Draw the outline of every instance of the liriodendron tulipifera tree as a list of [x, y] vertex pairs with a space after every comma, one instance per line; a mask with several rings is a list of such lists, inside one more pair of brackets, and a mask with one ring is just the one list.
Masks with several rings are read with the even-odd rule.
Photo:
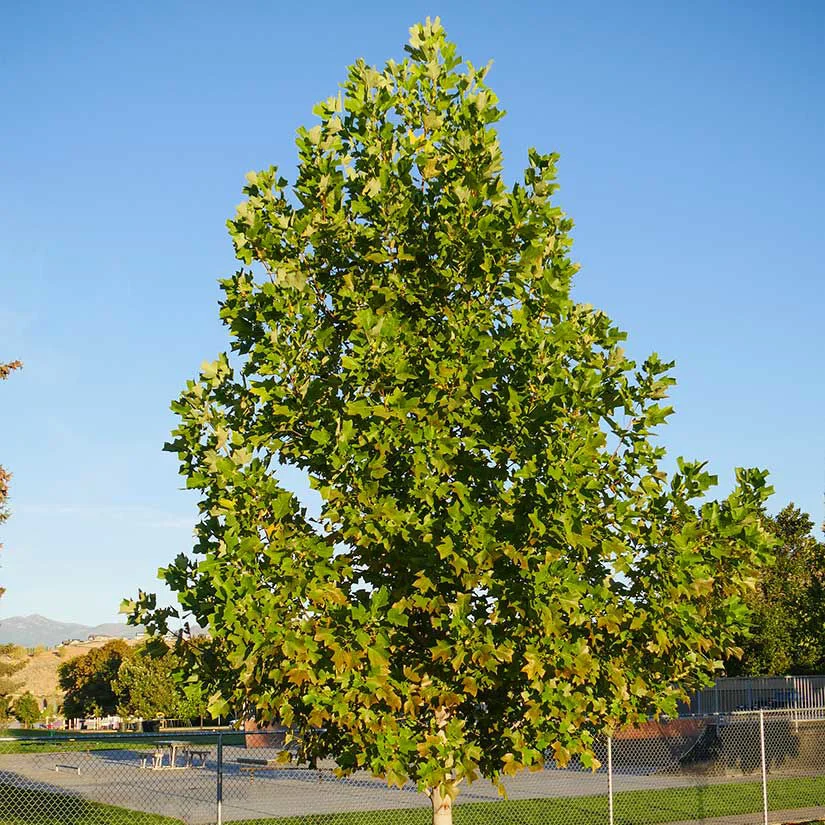
[[[298, 172], [292, 187], [274, 168], [248, 175], [244, 199], [228, 226], [243, 268], [222, 282], [221, 318], [229, 329], [232, 351], [205, 365], [172, 407], [181, 419], [169, 448], [178, 454], [187, 484], [202, 496], [194, 557], [182, 555], [161, 574], [221, 653], [200, 675], [216, 688], [212, 711], [242, 706], [260, 723], [281, 723], [296, 732], [304, 759], [332, 756], [343, 773], [364, 769], [395, 784], [411, 780], [432, 797], [434, 822], [448, 823], [459, 786], [480, 776], [497, 779], [551, 759], [563, 766], [574, 756], [590, 767], [596, 736], [652, 714], [672, 713], [685, 691], [707, 683], [747, 619], [743, 596], [770, 547], [758, 515], [768, 491], [763, 471], [739, 470], [737, 487], [725, 501], [700, 503], [714, 482], [701, 463], [684, 462], [667, 478], [651, 434], [668, 416], [669, 365], [653, 355], [638, 367], [620, 349], [625, 336], [604, 313], [571, 299], [570, 220], [553, 202], [556, 156], [530, 150], [522, 181], [506, 185], [495, 124], [503, 115], [481, 69], [462, 62], [437, 20], [413, 27], [405, 59], [378, 69], [356, 61], [339, 95], [316, 106], [317, 123], [298, 132]], [[324, 504], [316, 518], [280, 480], [283, 465], [303, 471]], [[143, 593], [132, 608], [134, 618], [161, 629], [171, 612]]]

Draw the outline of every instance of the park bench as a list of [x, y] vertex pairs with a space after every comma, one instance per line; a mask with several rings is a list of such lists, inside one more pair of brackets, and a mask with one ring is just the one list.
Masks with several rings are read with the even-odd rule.
[[256, 771], [267, 770], [273, 770], [284, 767], [284, 763], [280, 762], [276, 759], [249, 758], [241, 757], [237, 759], [241, 772], [248, 772], [250, 777], [250, 782], [254, 781], [254, 776]]
[[55, 764], [55, 772], [59, 772], [62, 770], [70, 770], [75, 772], [76, 774], [80, 775], [81, 771], [80, 766], [75, 765], [59, 764]]
[[275, 758], [268, 759], [262, 758], [241, 757], [236, 760], [242, 773], [249, 773], [251, 783], [254, 779], [254, 776], [257, 771], [270, 770], [287, 770], [292, 771], [301, 770], [316, 771], [319, 775], [319, 781], [321, 772], [332, 770], [328, 768], [321, 768], [311, 765], [298, 765], [287, 763]]

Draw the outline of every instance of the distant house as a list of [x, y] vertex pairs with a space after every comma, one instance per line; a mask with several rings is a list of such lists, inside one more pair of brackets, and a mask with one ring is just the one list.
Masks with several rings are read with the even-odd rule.
[[108, 641], [114, 639], [115, 637], [105, 634], [91, 634], [87, 637], [87, 641], [91, 641], [95, 642], [100, 641]]

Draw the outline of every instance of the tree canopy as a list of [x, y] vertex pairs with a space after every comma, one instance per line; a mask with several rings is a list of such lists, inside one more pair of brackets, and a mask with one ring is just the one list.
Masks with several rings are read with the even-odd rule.
[[58, 673], [60, 687], [65, 691], [63, 711], [68, 718], [84, 718], [117, 714], [124, 717], [148, 719], [159, 718], [192, 719], [206, 715], [206, 702], [200, 683], [186, 684], [181, 680], [182, 662], [180, 657], [191, 641], [172, 649], [162, 638], [134, 647], [121, 640], [115, 640], [60, 665]]
[[119, 715], [126, 717], [138, 717], [151, 719], [157, 717], [173, 717], [177, 715], [177, 708], [175, 686], [172, 677], [172, 662], [168, 649], [164, 654], [153, 656], [149, 651], [145, 650], [123, 662], [112, 685], [113, 691], [117, 697]]
[[[770, 546], [758, 514], [769, 491], [764, 471], [739, 470], [736, 488], [726, 500], [701, 502], [715, 481], [701, 462], [684, 461], [670, 478], [659, 467], [664, 451], [652, 438], [672, 410], [662, 403], [672, 382], [670, 365], [654, 354], [637, 365], [620, 348], [626, 335], [602, 312], [572, 299], [571, 221], [554, 202], [557, 156], [530, 149], [522, 180], [507, 186], [495, 123], [503, 117], [483, 69], [462, 62], [437, 20], [413, 27], [405, 60], [377, 69], [360, 60], [351, 67], [341, 93], [315, 107], [318, 122], [297, 132], [298, 172], [292, 187], [275, 167], [247, 175], [245, 198], [228, 226], [242, 267], [222, 283], [221, 317], [230, 332], [231, 351], [206, 364], [172, 407], [180, 419], [170, 444], [189, 486], [201, 495], [194, 557], [181, 554], [161, 575], [227, 657], [221, 674], [204, 674], [218, 689], [213, 708], [242, 703], [259, 722], [291, 726], [301, 742], [301, 758], [333, 755], [343, 773], [363, 768], [398, 785], [410, 778], [431, 795], [435, 821], [446, 822], [460, 783], [482, 774], [494, 779], [543, 762], [548, 752], [563, 766], [574, 754], [592, 766], [594, 736], [623, 723], [674, 709], [685, 690], [705, 684], [732, 647], [748, 612], [743, 596]], [[323, 503], [311, 514], [285, 483], [281, 465], [303, 472]], [[160, 632], [173, 611], [141, 593], [132, 616]]]
[[135, 655], [124, 660], [111, 686], [117, 698], [118, 713], [123, 717], [189, 719], [205, 715], [206, 705], [204, 698], [194, 694], [189, 696], [185, 694], [177, 673], [181, 668], [176, 652], [163, 641], [159, 643], [144, 645], [136, 651]]
[[113, 685], [123, 662], [134, 656], [134, 651], [125, 641], [117, 639], [61, 664], [58, 669], [58, 679], [60, 687], [64, 692], [63, 713], [68, 718], [86, 718], [113, 715], [117, 712], [118, 698], [114, 690]]
[[12, 711], [13, 705], [13, 696], [22, 684], [14, 678], [17, 673], [25, 667], [26, 661], [19, 656], [20, 648], [13, 644], [1, 644], [0, 649], [0, 721], [6, 720]]
[[13, 707], [13, 716], [27, 728], [36, 722], [41, 718], [41, 711], [37, 700], [31, 692], [27, 691], [15, 700]]
[[774, 549], [776, 562], [760, 571], [757, 587], [747, 597], [752, 613], [751, 628], [740, 644], [744, 652], [741, 658], [733, 658], [727, 664], [727, 675], [761, 676], [795, 674], [825, 674], [825, 556], [825, 543], [817, 540], [813, 533], [814, 525], [809, 516], [790, 503], [774, 517], [765, 519], [766, 527], [778, 540]]

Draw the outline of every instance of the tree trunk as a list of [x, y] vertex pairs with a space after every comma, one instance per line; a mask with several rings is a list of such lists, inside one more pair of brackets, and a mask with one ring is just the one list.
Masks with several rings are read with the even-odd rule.
[[431, 789], [430, 793], [433, 812], [433, 817], [432, 821], [433, 825], [452, 825], [453, 821], [452, 816], [452, 798], [446, 793], [443, 797], [437, 787]]

